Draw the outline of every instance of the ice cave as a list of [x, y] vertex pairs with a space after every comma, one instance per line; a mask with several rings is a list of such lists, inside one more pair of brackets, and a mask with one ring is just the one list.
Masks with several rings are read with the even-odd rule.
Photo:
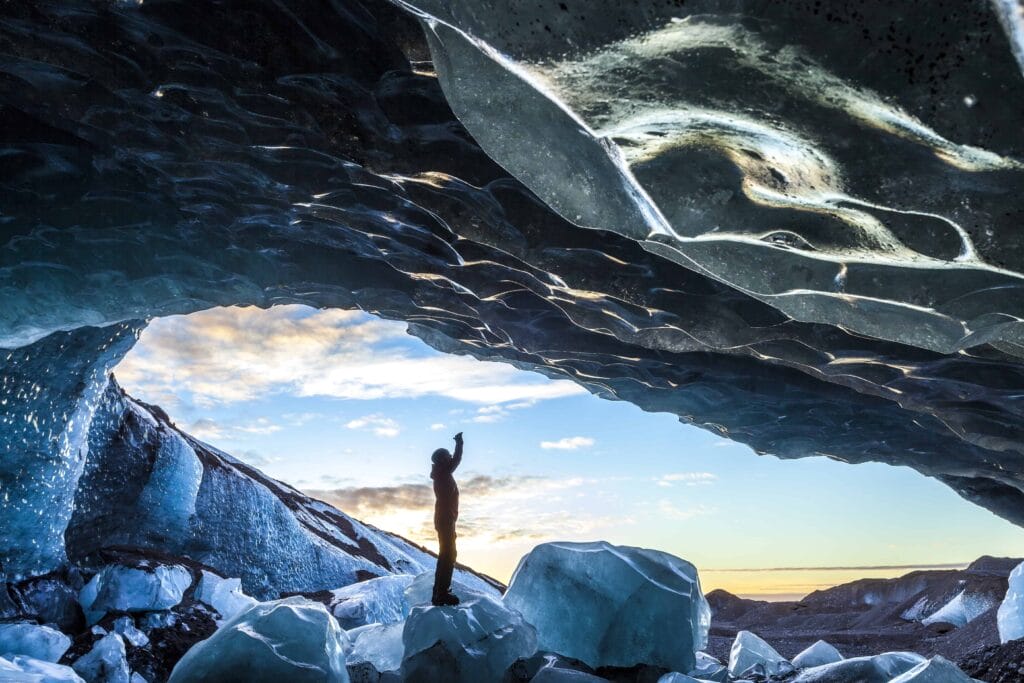
[[[525, 553], [507, 582], [460, 563], [450, 587], [457, 606], [431, 601], [436, 552], [311, 495], [181, 427], [163, 407], [132, 394], [112, 374], [148, 330], [164, 319], [229, 307], [357, 311], [399, 324], [433, 352], [532, 371], [613, 404], [664, 415], [764, 456], [907, 467], [1009, 525], [1024, 526], [1024, 8], [1022, 0], [499, 0], [14, 0], [0, 3], [0, 641], [0, 681], [119, 683], [206, 681], [500, 682], [641, 681], [999, 682], [1024, 680], [1024, 563], [1011, 557], [957, 557], [961, 565], [834, 585], [789, 602], [760, 601], [704, 588], [692, 557], [591, 538], [551, 538]], [[843, 637], [885, 628], [885, 648]]]

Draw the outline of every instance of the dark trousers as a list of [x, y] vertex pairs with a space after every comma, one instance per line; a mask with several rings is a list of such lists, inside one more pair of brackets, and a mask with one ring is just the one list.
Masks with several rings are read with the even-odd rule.
[[437, 528], [439, 544], [439, 551], [435, 574], [435, 580], [433, 592], [434, 596], [447, 594], [450, 590], [452, 577], [457, 556], [456, 545], [456, 535], [454, 527], [450, 528]]

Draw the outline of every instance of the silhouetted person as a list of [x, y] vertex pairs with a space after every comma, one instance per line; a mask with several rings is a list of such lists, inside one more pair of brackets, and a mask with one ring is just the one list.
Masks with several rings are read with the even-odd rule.
[[434, 524], [438, 535], [439, 549], [432, 600], [434, 605], [458, 605], [460, 600], [451, 592], [451, 581], [457, 555], [455, 527], [459, 510], [459, 490], [452, 473], [461, 463], [463, 448], [462, 432], [455, 435], [455, 452], [453, 456], [447, 449], [442, 448], [435, 450], [432, 456], [432, 467], [431, 476], [436, 500], [435, 505]]

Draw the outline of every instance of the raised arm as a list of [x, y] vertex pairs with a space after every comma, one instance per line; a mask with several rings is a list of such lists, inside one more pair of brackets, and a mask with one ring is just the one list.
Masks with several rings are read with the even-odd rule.
[[463, 453], [463, 441], [462, 432], [460, 432], [454, 436], [455, 444], [455, 450], [451, 462], [451, 471], [457, 469], [461, 462]]

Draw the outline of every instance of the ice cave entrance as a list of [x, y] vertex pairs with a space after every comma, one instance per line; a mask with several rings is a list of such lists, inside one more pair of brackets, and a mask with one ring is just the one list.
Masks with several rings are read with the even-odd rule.
[[434, 549], [428, 455], [459, 431], [466, 432], [466, 459], [461, 476], [460, 562], [507, 581], [519, 558], [539, 542], [551, 540], [597, 540], [663, 549], [697, 564], [706, 591], [720, 587], [741, 595], [772, 599], [796, 599], [814, 590], [860, 578], [900, 576], [917, 567], [962, 566], [984, 554], [1024, 556], [1024, 532], [908, 468], [874, 464], [854, 466], [821, 457], [787, 460], [756, 456], [749, 448], [680, 422], [672, 415], [645, 412], [629, 403], [599, 399], [569, 380], [555, 380], [508, 365], [441, 353], [406, 332], [406, 325], [357, 311], [286, 305], [269, 309], [229, 307], [154, 320], [114, 373], [128, 394], [165, 410], [179, 429], [355, 517]]

